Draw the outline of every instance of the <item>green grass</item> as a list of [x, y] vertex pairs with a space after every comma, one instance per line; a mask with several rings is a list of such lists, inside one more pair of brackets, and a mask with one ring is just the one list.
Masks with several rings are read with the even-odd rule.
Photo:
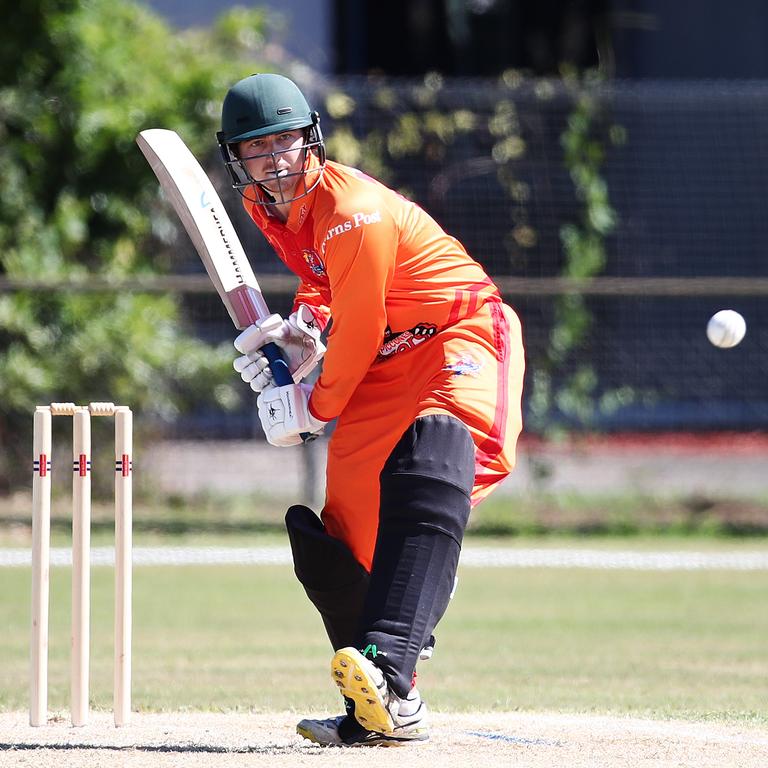
[[[420, 686], [431, 705], [440, 710], [480, 709], [591, 712], [765, 723], [768, 694], [767, 612], [768, 572], [652, 572], [466, 568], [461, 571], [459, 589], [439, 630], [435, 658], [419, 666]], [[337, 710], [338, 702], [327, 672], [329, 653], [320, 622], [288, 567], [141, 567], [134, 572], [134, 706], [141, 710]], [[29, 569], [1, 569], [0, 575], [0, 709], [27, 707]], [[111, 707], [112, 569], [93, 569], [92, 698], [95, 708]], [[68, 695], [68, 638], [69, 568], [52, 569], [50, 710], [66, 710]]]
[[[768, 499], [680, 497], [670, 498], [648, 497], [629, 493], [615, 496], [539, 495], [521, 497], [493, 496], [473, 511], [467, 534], [471, 540], [479, 541], [551, 538], [555, 542], [577, 539], [592, 542], [600, 539], [621, 537], [633, 543], [648, 539], [682, 541], [687, 538], [699, 542], [709, 539], [757, 541], [768, 535]], [[174, 497], [156, 498], [140, 495], [134, 501], [134, 529], [136, 542], [144, 544], [203, 542], [213, 544], [256, 541], [266, 536], [284, 535], [283, 516], [291, 501], [260, 496], [229, 496], [203, 495], [186, 499]], [[30, 536], [30, 516], [31, 500], [27, 492], [0, 498], [0, 546], [27, 546]], [[69, 542], [71, 498], [67, 491], [61, 491], [54, 500], [52, 511], [52, 542], [61, 547]], [[113, 506], [110, 500], [95, 500], [92, 513], [93, 544], [105, 544], [112, 540]]]
[[484, 536], [491, 535], [644, 536], [744, 537], [768, 535], [768, 498], [710, 497], [699, 494], [664, 496], [628, 492], [607, 495], [590, 495], [570, 493], [552, 494], [534, 494], [517, 498], [493, 496], [476, 509], [470, 522], [470, 534]]
[[[768, 657], [766, 653], [768, 573], [709, 572], [673, 573], [610, 571], [466, 568], [462, 570], [459, 590], [439, 630], [436, 658], [419, 666], [420, 684], [432, 707], [442, 710], [483, 709], [555, 710], [768, 723]], [[339, 702], [327, 675], [329, 652], [320, 621], [288, 567], [141, 567], [134, 573], [134, 706], [142, 710], [336, 710]], [[576, 547], [611, 549], [766, 550], [768, 522], [762, 500], [644, 499], [629, 495], [609, 498], [560, 497], [517, 499], [493, 496], [474, 513], [467, 546]], [[281, 521], [286, 501], [253, 497], [231, 499], [209, 496], [190, 500], [137, 498], [135, 508], [135, 545], [287, 545]], [[0, 568], [0, 709], [22, 709], [27, 707], [30, 570]], [[93, 571], [92, 696], [95, 708], [111, 708], [112, 570], [98, 567]], [[50, 697], [51, 711], [65, 710], [68, 701], [69, 569], [52, 570]], [[0, 498], [0, 547], [29, 547], [30, 540], [28, 496]], [[112, 544], [112, 508], [108, 502], [94, 505], [93, 545]], [[70, 539], [67, 497], [54, 504], [53, 545], [68, 546]]]

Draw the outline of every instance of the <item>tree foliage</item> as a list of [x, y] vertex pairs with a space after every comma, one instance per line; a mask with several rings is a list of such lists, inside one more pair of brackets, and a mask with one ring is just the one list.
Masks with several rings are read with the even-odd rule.
[[165, 271], [177, 231], [157, 210], [158, 184], [133, 141], [142, 128], [162, 126], [179, 132], [198, 156], [210, 151], [222, 96], [232, 82], [255, 70], [267, 30], [262, 12], [234, 8], [209, 29], [178, 34], [145, 7], [125, 0], [27, 0], [7, 10], [0, 34], [0, 273], [8, 278], [38, 278], [65, 286], [45, 292], [15, 291], [0, 293], [0, 440], [6, 465], [0, 467], [0, 484], [8, 484], [10, 450], [17, 446], [26, 456], [32, 407], [39, 402], [105, 400], [124, 401], [146, 415], [170, 416], [197, 399], [213, 397], [220, 405], [232, 404], [230, 351], [211, 348], [183, 329], [175, 296], [109, 291], [97, 293], [68, 290], [65, 285], [94, 276], [109, 280]]
[[[578, 221], [565, 221], [559, 229], [564, 256], [562, 276], [585, 281], [602, 273], [606, 263], [605, 239], [616, 229], [617, 215], [610, 203], [607, 185], [602, 173], [607, 146], [624, 142], [624, 132], [619, 126], [611, 125], [603, 113], [603, 105], [599, 96], [599, 80], [573, 75], [564, 79], [573, 100], [573, 106], [561, 137], [564, 165], [568, 170], [581, 211]], [[571, 426], [589, 428], [598, 414], [608, 413], [631, 401], [635, 395], [627, 387], [600, 393], [595, 368], [580, 355], [592, 330], [593, 318], [584, 296], [578, 293], [569, 293], [556, 299], [554, 309], [554, 321], [549, 337], [549, 345], [532, 378], [531, 405], [531, 421], [536, 428], [554, 435], [563, 428], [557, 415], [565, 418]]]

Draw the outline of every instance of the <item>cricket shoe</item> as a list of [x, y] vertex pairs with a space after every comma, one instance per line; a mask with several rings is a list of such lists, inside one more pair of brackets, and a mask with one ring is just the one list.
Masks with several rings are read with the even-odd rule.
[[297, 733], [312, 742], [322, 746], [351, 747], [368, 746], [400, 746], [408, 742], [428, 740], [428, 733], [425, 727], [413, 728], [394, 734], [388, 735], [368, 730], [358, 723], [354, 716], [354, 701], [350, 699], [345, 699], [347, 714], [325, 719], [304, 719], [297, 724]]
[[406, 698], [401, 698], [392, 691], [380, 669], [355, 648], [347, 647], [336, 652], [331, 663], [331, 674], [342, 695], [354, 702], [354, 716], [358, 723], [366, 729], [390, 737], [402, 737], [406, 734], [412, 735], [410, 740], [419, 740], [417, 735], [421, 734], [421, 740], [428, 738], [427, 723], [427, 709], [416, 688], [412, 688]]

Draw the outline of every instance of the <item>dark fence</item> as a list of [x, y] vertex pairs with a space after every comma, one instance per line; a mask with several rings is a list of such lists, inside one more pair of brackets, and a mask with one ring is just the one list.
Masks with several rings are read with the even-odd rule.
[[[522, 316], [528, 356], [526, 411], [529, 416], [535, 371], [550, 371], [556, 392], [567, 386], [570, 375], [585, 365], [596, 374], [592, 398], [599, 403], [589, 423], [577, 422], [553, 399], [549, 421], [567, 426], [608, 430], [756, 430], [768, 427], [768, 312], [768, 216], [764, 199], [768, 172], [768, 83], [693, 82], [633, 83], [570, 87], [558, 82], [525, 80], [510, 75], [497, 81], [444, 81], [437, 77], [417, 82], [352, 79], [309, 87], [322, 113], [331, 157], [357, 165], [418, 201], [497, 278], [506, 299]], [[617, 219], [614, 228], [603, 237], [606, 259], [599, 277], [581, 282], [562, 278], [566, 257], [561, 238], [564, 225], [584, 226], [585, 209], [565, 159], [562, 137], [582, 100], [590, 101], [588, 132], [603, 157], [598, 169]], [[234, 338], [229, 318], [207, 282], [196, 254], [182, 235], [173, 267], [179, 279], [123, 286], [135, 290], [171, 290], [178, 293], [191, 332], [212, 342]], [[212, 156], [209, 164], [275, 311], [290, 311], [292, 280], [245, 215]], [[177, 437], [245, 437], [260, 434], [251, 412], [230, 414], [213, 410], [185, 416], [172, 429]], [[550, 347], [559, 305], [569, 296], [582, 296], [592, 323], [560, 365], [552, 365]], [[741, 311], [749, 324], [745, 342], [731, 350], [716, 350], [705, 338], [706, 321], [715, 311], [728, 307]]]
[[[350, 79], [319, 88], [315, 99], [331, 116], [324, 119], [331, 154], [369, 171], [382, 168], [385, 181], [418, 201], [499, 280], [506, 298], [523, 316], [530, 374], [546, 363], [557, 304], [575, 285], [552, 280], [564, 270], [563, 226], [582, 223], [586, 213], [565, 160], [562, 138], [581, 98], [591, 100], [589, 135], [605, 155], [599, 171], [607, 186], [609, 203], [616, 213], [616, 226], [604, 239], [606, 260], [601, 279], [584, 289], [592, 323], [589, 332], [553, 374], [556, 388], [579, 366], [591, 366], [596, 375], [595, 398], [621, 390], [612, 407], [596, 410], [592, 426], [606, 430], [713, 429], [755, 430], [768, 425], [768, 320], [764, 309], [768, 285], [768, 220], [764, 199], [768, 169], [768, 83], [697, 82], [617, 83], [575, 88], [552, 81], [532, 81], [509, 76], [498, 81], [444, 81], [437, 77], [417, 82]], [[727, 306], [745, 315], [749, 329], [744, 343], [731, 350], [714, 349], [703, 333], [710, 314]], [[282, 269], [254, 229], [236, 213], [257, 271], [273, 275]], [[202, 334], [220, 311], [194, 302]], [[553, 405], [552, 419], [570, 423]], [[286, 296], [271, 299], [286, 309]], [[339, 93], [351, 100], [338, 105]]]

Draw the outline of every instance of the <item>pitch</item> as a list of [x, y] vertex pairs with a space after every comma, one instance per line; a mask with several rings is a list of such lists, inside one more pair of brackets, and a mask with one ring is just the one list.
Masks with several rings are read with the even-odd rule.
[[528, 768], [619, 766], [627, 768], [671, 765], [695, 768], [763, 768], [768, 747], [768, 729], [761, 727], [544, 713], [436, 713], [432, 741], [400, 748], [327, 749], [311, 745], [291, 732], [296, 713], [281, 712], [272, 714], [137, 714], [129, 728], [114, 729], [107, 714], [99, 715], [85, 728], [71, 729], [60, 723], [33, 730], [26, 724], [26, 713], [0, 714], [0, 767], [35, 764], [39, 768], [79, 768], [83, 765], [137, 768], [247, 766], [335, 768], [344, 766], [413, 767], [469, 768], [473, 766], [516, 766]]

